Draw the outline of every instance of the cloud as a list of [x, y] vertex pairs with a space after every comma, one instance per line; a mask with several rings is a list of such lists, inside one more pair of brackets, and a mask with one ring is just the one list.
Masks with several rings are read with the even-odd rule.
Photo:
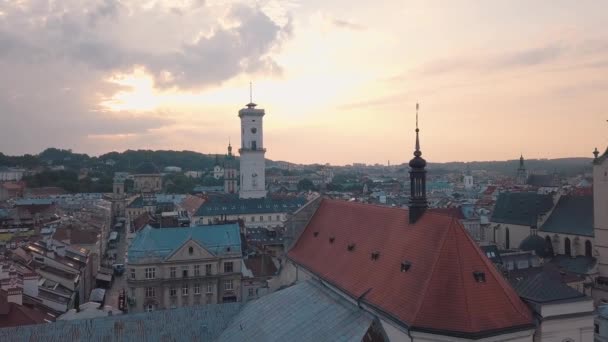
[[346, 20], [334, 19], [333, 22], [334, 25], [340, 28], [348, 29], [358, 31], [365, 30], [366, 28], [365, 26], [349, 21]]

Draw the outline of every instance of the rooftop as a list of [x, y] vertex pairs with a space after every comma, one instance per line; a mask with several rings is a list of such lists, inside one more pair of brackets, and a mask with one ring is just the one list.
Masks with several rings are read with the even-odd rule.
[[461, 223], [453, 217], [429, 210], [414, 224], [409, 224], [408, 210], [324, 199], [293, 247], [288, 254], [289, 258], [352, 297], [385, 313], [391, 318], [415, 330], [439, 333], [452, 336], [465, 336], [477, 338], [494, 334], [507, 329], [528, 329], [532, 327], [533, 319], [530, 309], [524, 304], [509, 284], [466, 232]]
[[295, 197], [280, 197], [274, 198], [270, 197], [255, 199], [242, 199], [235, 195], [218, 195], [210, 195], [208, 200], [200, 206], [195, 215], [198, 216], [213, 216], [222, 214], [233, 215], [263, 213], [278, 213], [291, 212], [295, 211], [306, 203], [305, 198]]
[[128, 254], [129, 262], [133, 263], [142, 262], [148, 258], [159, 258], [163, 260], [169, 256], [186, 242], [191, 239], [200, 244], [211, 253], [218, 256], [234, 254], [237, 251], [240, 255], [241, 247], [240, 229], [238, 224], [226, 224], [224, 225], [212, 225], [191, 227], [159, 228], [159, 229], [148, 226], [139, 231], [128, 249]]
[[580, 196], [566, 195], [560, 197], [558, 202], [551, 214], [541, 227], [541, 231], [547, 232], [568, 234], [594, 237], [593, 214], [593, 195]]
[[580, 299], [586, 299], [585, 295], [574, 289], [562, 282], [559, 271], [547, 268], [533, 276], [524, 278], [521, 280], [514, 280], [513, 285], [520, 297], [533, 302], [540, 303], [544, 303]]
[[495, 205], [491, 220], [493, 222], [498, 223], [513, 224], [527, 226], [533, 226], [537, 224], [538, 216], [549, 211], [553, 206], [553, 200], [551, 195], [545, 195], [532, 192], [502, 192], [499, 196]]

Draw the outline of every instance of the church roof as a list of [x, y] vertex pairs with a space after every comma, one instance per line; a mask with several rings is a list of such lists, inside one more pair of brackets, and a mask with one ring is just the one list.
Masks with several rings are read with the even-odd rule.
[[159, 174], [160, 172], [157, 166], [153, 163], [149, 161], [146, 161], [137, 166], [136, 170], [135, 168], [135, 173], [138, 174]]
[[552, 208], [553, 204], [552, 196], [530, 192], [504, 192], [499, 195], [492, 214], [491, 221], [497, 223], [513, 224], [527, 226], [533, 226], [537, 224], [538, 215], [548, 212]]
[[522, 280], [514, 279], [513, 285], [520, 297], [526, 300], [538, 303], [544, 303], [569, 300], [586, 299], [585, 295], [569, 286], [562, 281], [561, 275], [557, 269], [546, 268], [541, 272], [530, 277], [520, 278]]
[[524, 251], [534, 251], [538, 256], [543, 258], [549, 255], [547, 248], [547, 244], [545, 240], [541, 237], [535, 234], [532, 234], [527, 237], [520, 243], [519, 248]]
[[306, 202], [305, 198], [295, 197], [275, 197], [255, 198], [243, 199], [238, 197], [238, 194], [218, 194], [216, 195], [210, 195], [207, 201], [200, 206], [195, 215], [196, 216], [213, 216], [222, 214], [233, 215], [264, 213], [278, 213], [293, 212], [303, 206]]
[[130, 263], [136, 262], [149, 258], [154, 258], [163, 260], [177, 250], [187, 241], [191, 239], [202, 245], [211, 253], [215, 255], [233, 254], [236, 252], [240, 254], [241, 246], [240, 229], [238, 224], [226, 224], [224, 225], [211, 225], [191, 227], [161, 228], [154, 228], [147, 226], [140, 230], [131, 244], [128, 249], [128, 258]]
[[579, 235], [594, 237], [593, 212], [593, 195], [587, 195], [583, 196], [565, 195], [560, 197], [558, 202], [548, 219], [544, 223], [540, 229], [545, 232]]
[[308, 280], [247, 303], [218, 338], [218, 342], [239, 341], [364, 341], [366, 333], [374, 321], [374, 317], [326, 288], [318, 282]]
[[293, 247], [288, 254], [289, 258], [352, 297], [386, 314], [389, 318], [413, 329], [452, 336], [481, 337], [500, 333], [506, 330], [531, 328], [533, 321], [530, 309], [524, 304], [491, 262], [468, 235], [460, 222], [454, 217], [427, 210], [415, 224], [408, 224], [408, 210], [324, 199]]

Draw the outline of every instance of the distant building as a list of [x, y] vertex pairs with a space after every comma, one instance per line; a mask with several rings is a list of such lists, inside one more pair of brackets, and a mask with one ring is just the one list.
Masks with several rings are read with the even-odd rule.
[[217, 180], [221, 179], [224, 175], [224, 171], [223, 168], [220, 163], [218, 154], [217, 156], [216, 154], [215, 162], [212, 173], [213, 177]]
[[162, 176], [159, 170], [153, 163], [149, 162], [145, 162], [138, 166], [133, 176], [134, 184], [134, 191], [144, 193], [153, 193], [162, 191]]
[[16, 168], [0, 167], [0, 182], [13, 181], [21, 181], [26, 171], [25, 169]]
[[241, 301], [241, 271], [242, 259], [240, 230], [238, 224], [228, 224], [215, 226], [155, 229], [148, 226], [139, 231], [128, 249], [128, 261], [125, 275], [129, 289], [130, 312], [150, 311], [196, 305], [235, 302]]
[[528, 177], [528, 173], [524, 165], [524, 160], [523, 155], [521, 155], [519, 161], [519, 166], [517, 170], [516, 177], [516, 184], [521, 185], [525, 185]]
[[238, 192], [238, 174], [235, 157], [232, 153], [232, 147], [230, 143], [229, 143], [227, 151], [227, 155], [225, 156], [224, 167], [224, 193], [234, 194]]

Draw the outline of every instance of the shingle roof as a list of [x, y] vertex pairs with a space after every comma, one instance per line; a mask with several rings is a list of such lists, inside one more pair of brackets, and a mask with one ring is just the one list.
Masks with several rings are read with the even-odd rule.
[[211, 195], [207, 201], [199, 207], [195, 216], [213, 216], [222, 214], [233, 215], [247, 214], [266, 213], [275, 213], [294, 212], [306, 203], [305, 198], [295, 197], [285, 197], [273, 198], [269, 197], [256, 199], [242, 199], [235, 195]]
[[593, 212], [593, 195], [581, 196], [564, 195], [560, 197], [559, 201], [549, 217], [542, 226], [540, 230], [548, 232], [587, 236], [594, 237]]
[[550, 262], [567, 271], [578, 274], [588, 274], [593, 268], [596, 264], [597, 260], [593, 257], [581, 256], [572, 257], [564, 255], [557, 255], [552, 258]]
[[324, 287], [316, 281], [305, 281], [248, 303], [219, 337], [217, 341], [346, 341], [361, 341], [374, 320], [372, 315], [352, 304]]
[[[354, 298], [359, 298], [365, 294], [362, 301], [379, 309], [406, 325], [416, 330], [433, 331], [455, 336], [476, 336], [495, 333], [503, 329], [530, 328], [533, 321], [530, 310], [519, 298], [515, 292], [466, 232], [461, 223], [457, 219], [428, 210], [415, 224], [408, 224], [408, 210], [324, 199], [289, 253], [288, 257]], [[474, 272], [484, 272], [485, 282], [475, 281]], [[412, 265], [405, 273], [400, 270], [404, 261]], [[372, 252], [379, 252], [377, 260], [372, 260]], [[353, 243], [351, 251], [346, 247]]]
[[211, 225], [192, 227], [162, 228], [157, 229], [147, 226], [140, 230], [129, 247], [128, 252], [128, 259], [130, 263], [136, 263], [151, 258], [161, 259], [162, 260], [170, 255], [187, 241], [191, 239], [197, 242], [203, 246], [211, 253], [215, 255], [235, 254], [236, 253], [240, 254], [241, 248], [240, 230], [238, 224], [227, 224], [223, 225]]
[[567, 285], [562, 282], [560, 273], [557, 270], [545, 269], [543, 271], [530, 277], [524, 278], [520, 281], [514, 280], [513, 285], [520, 297], [537, 303], [542, 303], [578, 299], [586, 299], [585, 295]]
[[202, 306], [188, 307], [144, 313], [113, 316], [82, 320], [62, 321], [47, 324], [32, 326], [0, 329], [0, 341], [144, 341], [148, 342], [165, 341], [213, 341], [225, 329], [229, 322], [241, 309], [242, 303], [228, 303], [224, 304], [211, 304]]
[[552, 195], [546, 195], [530, 192], [505, 192], [500, 194], [494, 207], [491, 220], [493, 222], [529, 226], [533, 226], [537, 224], [538, 215], [547, 212], [552, 208], [553, 204]]
[[552, 175], [530, 174], [527, 179], [526, 182], [527, 186], [528, 185], [540, 187], [559, 187], [560, 185], [558, 180], [556, 176]]

